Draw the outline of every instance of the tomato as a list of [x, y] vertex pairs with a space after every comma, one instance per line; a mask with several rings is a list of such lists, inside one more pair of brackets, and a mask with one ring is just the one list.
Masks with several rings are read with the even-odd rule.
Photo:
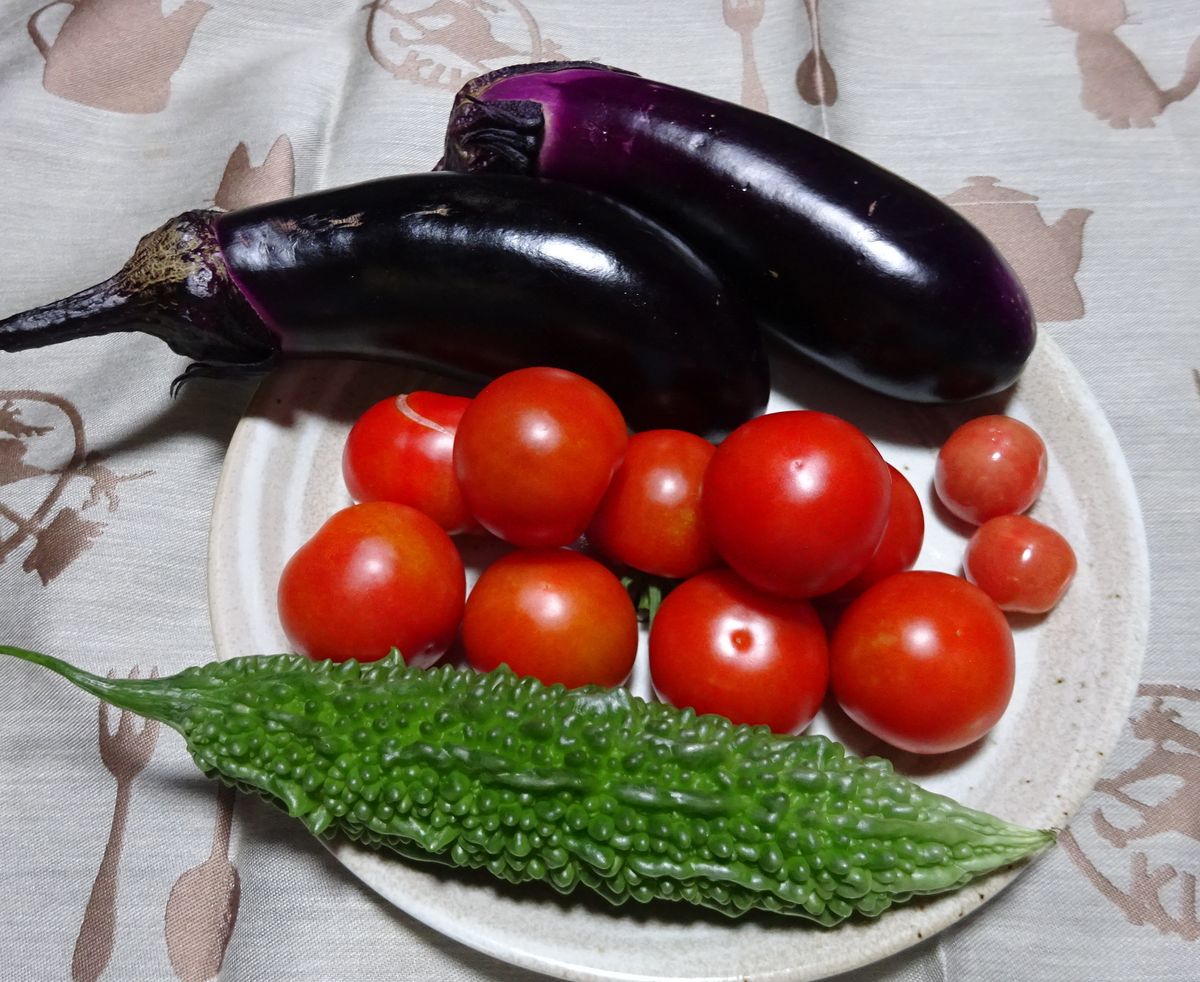
[[487, 566], [469, 594], [463, 619], [462, 640], [469, 663], [479, 670], [489, 671], [506, 662], [516, 674], [533, 676], [546, 684], [561, 683], [571, 688], [588, 684], [619, 685], [631, 672], [638, 645], [638, 623], [632, 600], [615, 575], [597, 561], [572, 550], [560, 549], [516, 550]]
[[697, 435], [677, 430], [655, 430], [635, 434], [630, 438], [623, 459], [587, 531], [588, 541], [608, 559], [650, 574], [682, 579], [720, 562], [701, 523], [700, 500], [704, 474], [715, 449], [712, 444]]
[[786, 411], [759, 416], [737, 428], [718, 447], [705, 474], [701, 513], [716, 551], [731, 567], [754, 586], [779, 595], [804, 598], [829, 593], [845, 584], [862, 571], [879, 544], [888, 518], [891, 482], [886, 464], [869, 439], [853, 425], [830, 414], [808, 411]]
[[1046, 448], [1038, 434], [1029, 426], [1013, 418], [1001, 415], [991, 415], [972, 419], [955, 430], [939, 450], [935, 465], [934, 484], [937, 495], [952, 514], [965, 521], [977, 525], [1000, 515], [1022, 513], [1033, 504], [1045, 483], [1047, 468]]
[[342, 459], [344, 481], [353, 499], [359, 502], [382, 500], [410, 505], [430, 516], [450, 534], [480, 529], [468, 511], [453, 468], [452, 453], [457, 425], [470, 402], [468, 398], [418, 390], [379, 401], [360, 416], [349, 432]]
[[901, 749], [923, 754], [943, 753], [969, 745], [987, 733], [1001, 717], [1011, 697], [1015, 672], [1014, 646], [1010, 628], [1002, 612], [982, 590], [963, 579], [943, 572], [911, 571], [893, 575], [875, 584], [848, 606], [834, 630], [831, 641], [831, 688], [838, 702], [849, 717], [875, 736]]
[[584, 532], [622, 458], [627, 442], [627, 427], [618, 407], [598, 386], [576, 374], [559, 369], [538, 367], [518, 370], [499, 377], [484, 388], [466, 410], [459, 425], [454, 450], [454, 466], [470, 511], [488, 531], [515, 545], [531, 547], [561, 546], [571, 543]]
[[1040, 614], [1051, 610], [1060, 600], [1074, 576], [1077, 566], [1074, 552], [1065, 538], [1052, 528], [1024, 515], [1008, 515], [990, 519], [975, 532], [967, 545], [964, 560], [964, 572], [968, 580], [983, 589], [1002, 610]]
[[412, 507], [388, 502], [358, 504], [334, 513], [288, 561], [280, 579], [277, 595], [280, 619], [284, 632], [297, 651], [315, 659], [374, 661], [386, 655], [392, 647], [398, 648], [409, 665], [430, 665], [453, 642], [462, 616], [466, 586], [463, 563], [450, 537], [430, 518]]
[[757, 591], [730, 570], [720, 569], [698, 574], [673, 589], [664, 599], [652, 623], [649, 641], [650, 672], [658, 696], [678, 708], [691, 707], [698, 713], [717, 713], [736, 723], [763, 724], [780, 733], [793, 732], [807, 726], [819, 709], [828, 684], [828, 647], [825, 631], [812, 605], [807, 600], [782, 598]]
[[906, 478], [892, 466], [888, 465], [891, 482], [890, 506], [886, 525], [881, 539], [865, 568], [845, 586], [821, 599], [837, 603], [846, 601], [860, 594], [868, 587], [890, 575], [911, 569], [919, 556], [924, 537], [924, 517], [919, 497]]

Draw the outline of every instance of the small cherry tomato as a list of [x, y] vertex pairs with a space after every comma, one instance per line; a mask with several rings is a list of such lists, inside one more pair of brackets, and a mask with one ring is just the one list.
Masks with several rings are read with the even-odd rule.
[[775, 732], [794, 732], [808, 725], [819, 709], [827, 688], [829, 669], [827, 635], [812, 605], [807, 600], [782, 598], [757, 591], [731, 571], [722, 569], [697, 574], [673, 589], [663, 601], [653, 621], [649, 641], [651, 679], [659, 696], [676, 707], [724, 716], [736, 723], [768, 725]]
[[454, 472], [452, 456], [456, 427], [470, 402], [468, 398], [418, 390], [382, 400], [365, 411], [352, 426], [342, 455], [343, 478], [353, 499], [358, 502], [383, 500], [409, 505], [432, 517], [448, 533], [479, 530], [465, 503]]
[[886, 464], [870, 440], [852, 424], [830, 414], [808, 411], [787, 411], [760, 416], [738, 427], [717, 448], [705, 475], [702, 502], [704, 522], [718, 554], [749, 583], [763, 590], [785, 596], [804, 598], [828, 593], [844, 585], [863, 570], [879, 544], [888, 517], [891, 482]]
[[280, 578], [277, 597], [281, 624], [294, 649], [315, 659], [372, 661], [387, 655], [392, 646], [399, 649], [408, 665], [428, 666], [449, 647], [459, 629], [466, 589], [464, 566], [451, 538], [432, 519], [412, 507], [388, 502], [371, 502], [352, 506], [333, 514], [287, 563]]
[[1048, 612], [1059, 602], [1074, 576], [1077, 566], [1074, 552], [1065, 538], [1052, 528], [1024, 515], [1007, 515], [990, 519], [977, 530], [969, 541], [965, 551], [964, 570], [967, 579], [988, 594], [1002, 610], [1036, 614]]
[[939, 451], [935, 465], [934, 484], [937, 495], [950, 512], [962, 520], [977, 525], [1000, 515], [1022, 513], [1033, 504], [1045, 483], [1047, 468], [1046, 448], [1040, 437], [1032, 428], [1016, 419], [1001, 415], [990, 415], [969, 420], [953, 432]]
[[883, 535], [875, 551], [864, 569], [848, 584], [821, 599], [837, 603], [845, 602], [860, 594], [868, 587], [892, 574], [911, 569], [919, 556], [924, 537], [924, 517], [919, 497], [908, 481], [897, 469], [888, 464], [891, 486], [889, 514]]
[[706, 535], [700, 513], [700, 499], [704, 473], [715, 449], [711, 443], [694, 434], [677, 430], [655, 430], [635, 434], [630, 438], [624, 456], [587, 531], [588, 541], [608, 559], [659, 576], [682, 579], [720, 562]]
[[518, 370], [501, 376], [485, 387], [463, 414], [454, 443], [454, 466], [471, 514], [490, 532], [515, 545], [530, 547], [564, 546], [583, 534], [621, 460], [627, 441], [626, 425], [618, 407], [597, 385], [578, 375], [560, 369], [536, 367]]
[[561, 683], [571, 688], [593, 683], [612, 687], [621, 683], [632, 669], [638, 645], [637, 617], [630, 596], [613, 573], [598, 562], [575, 551], [563, 549], [535, 549], [510, 552], [486, 568], [470, 592], [463, 617], [462, 640], [469, 663], [479, 670], [489, 671], [506, 662], [516, 674], [533, 676], [546, 684]]
[[849, 605], [834, 630], [831, 641], [831, 686], [837, 701], [849, 717], [873, 735], [901, 749], [923, 754], [943, 753], [969, 745], [987, 733], [1001, 717], [1011, 697], [1015, 674], [1014, 642], [1005, 616], [982, 590], [963, 579], [942, 572], [912, 571], [893, 575], [875, 584]]

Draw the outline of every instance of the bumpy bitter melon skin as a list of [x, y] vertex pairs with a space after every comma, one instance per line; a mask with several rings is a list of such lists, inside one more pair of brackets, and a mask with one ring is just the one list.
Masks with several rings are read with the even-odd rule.
[[0, 646], [0, 651], [41, 663], [111, 703], [159, 720], [179, 730], [201, 770], [276, 801], [317, 835], [341, 833], [363, 843], [417, 858], [488, 870], [513, 883], [541, 879], [566, 894], [582, 883], [612, 901], [684, 900], [736, 916], [755, 907], [834, 925], [855, 913], [872, 916], [915, 895], [940, 893], [1041, 850], [1054, 834], [1016, 826], [928, 791], [897, 775], [885, 759], [851, 757], [842, 746], [821, 736], [788, 737], [639, 699], [623, 689], [548, 687], [503, 668], [487, 675], [446, 666], [429, 670], [407, 668], [397, 654], [370, 664], [315, 662], [299, 656], [253, 656], [202, 665], [162, 679], [101, 679], [48, 656]]

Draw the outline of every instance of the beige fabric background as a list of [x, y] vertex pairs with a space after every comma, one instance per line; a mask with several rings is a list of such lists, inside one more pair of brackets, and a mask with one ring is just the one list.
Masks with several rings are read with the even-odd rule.
[[[960, 206], [999, 242], [1028, 283], [1043, 324], [1087, 378], [1120, 438], [1144, 508], [1152, 564], [1154, 609], [1141, 695], [1103, 781], [1060, 846], [979, 915], [853, 980], [1184, 979], [1200, 975], [1195, 877], [1200, 871], [1200, 649], [1195, 580], [1200, 474], [1200, 222], [1200, 2], [1144, 0], [1129, 11], [1119, 0], [825, 0], [687, 0], [353, 0], [73, 0], [37, 10], [41, 0], [6, 0], [0, 7], [0, 301], [3, 314], [60, 296], [111, 273], [143, 232], [184, 208], [246, 202], [430, 166], [456, 81], [499, 64], [556, 57], [595, 58], [724, 97], [759, 105], [876, 159]], [[213, 787], [196, 776], [175, 734], [146, 735], [120, 851], [112, 928], [84, 912], [101, 864], [119, 785], [98, 754], [96, 706], [42, 671], [0, 663], [0, 979], [205, 979], [220, 965], [221, 913], [238, 915], [218, 977], [229, 980], [517, 979], [528, 974], [457, 946], [378, 900], [286, 819], [245, 798], [234, 804], [230, 852], [241, 886], [233, 897]], [[200, 381], [171, 402], [166, 386], [184, 363], [154, 339], [131, 335], [0, 357], [0, 639], [60, 653], [92, 668], [170, 672], [211, 655], [205, 580], [207, 522], [225, 447], [254, 383]], [[166, 904], [181, 875], [210, 855], [215, 914], [194, 901], [195, 876]], [[828, 68], [816, 76], [811, 52], [817, 25]]]

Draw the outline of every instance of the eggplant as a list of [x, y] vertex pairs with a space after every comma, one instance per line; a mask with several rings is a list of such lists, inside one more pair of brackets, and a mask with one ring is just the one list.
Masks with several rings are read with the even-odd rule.
[[161, 338], [175, 351], [196, 360], [180, 378], [258, 373], [289, 357], [348, 357], [396, 360], [463, 378], [484, 380], [525, 365], [552, 365], [584, 374], [610, 393], [634, 429], [681, 428], [715, 439], [765, 408], [770, 390], [764, 339], [748, 308], [686, 244], [644, 216], [597, 193], [566, 183], [515, 177], [423, 172], [295, 197], [234, 212], [188, 211], [141, 239], [130, 261], [110, 279], [73, 296], [0, 321], [0, 350], [15, 351], [108, 332], [141, 330]]
[[762, 325], [817, 362], [874, 390], [916, 402], [955, 402], [1000, 391], [1017, 379], [1034, 346], [1037, 330], [1027, 296], [1012, 270], [983, 234], [943, 202], [879, 166], [827, 140], [774, 117], [621, 70], [589, 62], [554, 62], [502, 68], [469, 81], [458, 93], [451, 110], [440, 169], [476, 173], [511, 173], [568, 181], [600, 191], [644, 212], [687, 240], [747, 297]]

